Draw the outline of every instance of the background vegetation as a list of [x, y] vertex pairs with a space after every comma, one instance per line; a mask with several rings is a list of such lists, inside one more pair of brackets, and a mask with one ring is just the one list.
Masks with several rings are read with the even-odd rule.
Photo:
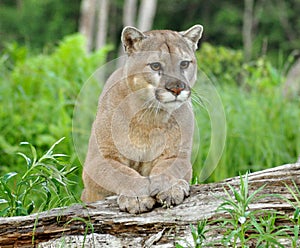
[[[72, 197], [66, 201], [48, 205], [52, 207], [77, 201], [82, 190], [81, 175], [81, 167], [72, 143], [72, 116], [76, 98], [83, 84], [95, 70], [109, 58], [115, 57], [118, 46], [122, 20], [121, 14], [124, 1], [120, 0], [111, 1], [109, 32], [107, 43], [114, 45], [114, 51], [107, 46], [97, 51], [87, 52], [85, 38], [77, 32], [80, 13], [80, 1], [39, 0], [0, 0], [0, 137], [0, 207], [3, 215], [9, 215], [13, 211], [17, 214], [25, 214], [42, 208], [32, 206], [30, 199], [23, 197], [22, 210], [17, 213], [15, 205], [8, 209], [7, 190], [3, 185], [9, 186], [13, 195], [24, 178], [22, 176], [31, 168], [26, 159], [16, 153], [28, 154], [32, 150], [27, 146], [19, 146], [20, 142], [29, 141], [36, 149], [37, 157], [42, 157], [54, 143], [62, 137], [67, 137], [54, 148], [58, 154], [67, 154], [68, 157], [61, 156], [59, 161], [51, 161], [50, 165], [57, 164], [58, 168], [74, 172], [62, 175], [77, 183], [70, 186], [69, 190], [60, 190], [57, 185], [48, 188], [55, 195], [68, 196], [72, 191]], [[186, 0], [176, 1], [159, 1], [153, 28], [166, 28], [182, 30], [196, 23], [202, 23], [205, 28], [204, 38], [197, 53], [199, 66], [212, 80], [222, 100], [227, 120], [227, 138], [224, 153], [218, 166], [214, 173], [208, 180], [213, 181], [236, 175], [240, 172], [259, 170], [285, 163], [295, 162], [300, 153], [300, 97], [284, 97], [282, 93], [288, 69], [292, 66], [299, 51], [300, 38], [299, 1], [294, 0], [284, 1], [268, 0], [255, 1], [255, 23], [253, 32], [254, 36], [251, 58], [245, 59], [242, 31], [244, 7], [243, 1], [213, 1]], [[202, 109], [196, 114], [202, 130], [202, 141], [195, 165], [195, 174], [202, 166], [210, 145], [210, 131], [209, 115]], [[41, 196], [37, 203], [49, 198]], [[73, 166], [79, 168], [74, 171]], [[8, 174], [14, 172], [18, 174]]]

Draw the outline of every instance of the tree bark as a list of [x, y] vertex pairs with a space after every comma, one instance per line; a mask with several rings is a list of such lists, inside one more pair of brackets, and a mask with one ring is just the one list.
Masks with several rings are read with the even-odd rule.
[[157, 0], [142, 0], [139, 10], [138, 27], [141, 31], [147, 31], [151, 29], [156, 11]]
[[[137, 5], [137, 0], [125, 0], [123, 10], [123, 27], [128, 26], [135, 26], [136, 13]], [[118, 56], [117, 67], [121, 67], [124, 63], [124, 58], [121, 57], [125, 54], [124, 51], [123, 45], [124, 44], [120, 43], [118, 51]]]
[[87, 40], [87, 51], [89, 52], [93, 49], [94, 33], [95, 20], [96, 8], [96, 0], [82, 0], [81, 5], [80, 13], [79, 32], [85, 36]]
[[123, 26], [133, 26], [135, 25], [136, 11], [137, 1], [135, 0], [125, 0], [124, 4], [123, 13]]
[[277, 0], [273, 6], [275, 13], [277, 13], [280, 22], [287, 37], [289, 41], [293, 41], [297, 39], [297, 34], [296, 30], [293, 29], [293, 24], [290, 23], [288, 13], [289, 15], [289, 7], [288, 7], [286, 2]]
[[[81, 247], [84, 241], [84, 247], [175, 247], [175, 243], [180, 239], [191, 240], [190, 224], [195, 224], [199, 221], [205, 219], [212, 220], [222, 217], [223, 213], [216, 213], [216, 210], [226, 195], [224, 191], [228, 184], [238, 188], [240, 180], [238, 176], [221, 182], [192, 186], [190, 196], [181, 204], [168, 210], [159, 207], [148, 213], [136, 215], [120, 212], [117, 205], [115, 196], [95, 203], [86, 205], [78, 204], [65, 208], [56, 209], [23, 217], [0, 218], [0, 247], [30, 247], [34, 246], [43, 247], [60, 247], [63, 242], [63, 247]], [[293, 180], [299, 188], [300, 184], [300, 165], [299, 161], [295, 164], [289, 164], [249, 174], [249, 188], [250, 194], [261, 186], [266, 185], [260, 194], [277, 194], [295, 202], [286, 185], [294, 189]], [[279, 197], [263, 197], [250, 204], [250, 211], [261, 209], [274, 210], [292, 217], [295, 210], [288, 202]], [[210, 236], [216, 238], [223, 234], [210, 229]], [[284, 220], [278, 219], [278, 225], [289, 225]], [[289, 247], [288, 242], [284, 247]], [[84, 235], [85, 231], [88, 235]]]
[[290, 69], [287, 75], [287, 76], [286, 80], [284, 84], [284, 88], [283, 92], [285, 97], [290, 98], [294, 98], [299, 97], [300, 93], [300, 59], [299, 57]]
[[253, 28], [253, 23], [254, 15], [253, 11], [254, 9], [254, 0], [244, 0], [244, 5], [245, 5], [244, 9], [243, 22], [243, 38], [244, 54], [245, 58], [247, 61], [251, 59], [252, 50], [253, 32], [252, 34]]
[[96, 49], [99, 49], [103, 47], [106, 43], [107, 34], [108, 28], [108, 23], [109, 5], [109, 1], [107, 0], [98, 0], [98, 6], [99, 4], [98, 10], [99, 8], [98, 19], [97, 33], [96, 44]]

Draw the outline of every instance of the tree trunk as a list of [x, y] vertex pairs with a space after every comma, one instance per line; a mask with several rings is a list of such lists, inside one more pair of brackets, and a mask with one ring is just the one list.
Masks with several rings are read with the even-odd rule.
[[300, 57], [293, 65], [289, 71], [287, 75], [287, 78], [284, 84], [284, 90], [283, 92], [285, 97], [290, 98], [295, 98], [300, 96]]
[[98, 17], [97, 35], [96, 42], [96, 49], [100, 49], [102, 47], [106, 44], [107, 31], [108, 27], [107, 23], [108, 19], [109, 9], [109, 0], [100, 0], [100, 3], [99, 0], [98, 1], [98, 10], [99, 8]]
[[244, 5], [243, 26], [243, 38], [244, 54], [245, 58], [247, 61], [251, 59], [252, 52], [252, 48], [253, 34], [252, 35], [253, 27], [253, 22], [254, 16], [253, 18], [254, 12], [253, 14], [254, 4], [254, 0], [244, 0]]
[[18, 10], [21, 10], [23, 7], [23, 0], [17, 0], [16, 2], [16, 6]]
[[[125, 0], [124, 4], [123, 13], [123, 27], [128, 26], [135, 26], [136, 13], [137, 5], [137, 1], [135, 0]], [[121, 67], [124, 63], [124, 58], [121, 57], [124, 55], [124, 50], [122, 42], [119, 47], [118, 54], [118, 56], [117, 67]]]
[[297, 34], [296, 30], [293, 29], [293, 25], [289, 20], [289, 8], [291, 7], [288, 7], [286, 2], [277, 0], [273, 6], [273, 8], [275, 12], [278, 16], [282, 27], [289, 41], [291, 41], [291, 42], [297, 39]]
[[124, 4], [123, 13], [123, 26], [135, 26], [136, 11], [137, 1], [135, 0], [125, 0]]
[[81, 5], [80, 13], [79, 32], [85, 36], [87, 41], [87, 51], [89, 52], [93, 49], [94, 33], [95, 20], [96, 8], [96, 0], [82, 0]]
[[[201, 185], [192, 186], [190, 196], [181, 204], [170, 209], [156, 208], [151, 212], [137, 215], [120, 212], [117, 205], [115, 196], [96, 203], [85, 205], [77, 204], [67, 208], [54, 209], [49, 211], [22, 217], [0, 218], [0, 247], [31, 247], [35, 245], [41, 247], [62, 247], [81, 247], [84, 242], [84, 247], [175, 247], [175, 243], [180, 239], [191, 241], [190, 224], [194, 224], [203, 219], [213, 220], [226, 216], [221, 213], [216, 213], [216, 210], [222, 201], [221, 197], [226, 197], [224, 190], [228, 184], [238, 188], [240, 180], [238, 176], [221, 182]], [[295, 202], [295, 198], [290, 193], [286, 185], [294, 189], [293, 180], [299, 188], [300, 184], [300, 165], [299, 161], [295, 164], [289, 164], [249, 174], [249, 188], [250, 194], [261, 186], [266, 185], [260, 194], [276, 194]], [[279, 197], [263, 197], [258, 199], [250, 205], [249, 211], [271, 209], [291, 217], [295, 210], [290, 203]], [[214, 229], [210, 228], [210, 237], [216, 239], [223, 234]], [[276, 225], [288, 225], [284, 219], [278, 218]], [[285, 243], [285, 247], [289, 247], [289, 243]]]
[[138, 25], [137, 25], [140, 30], [143, 31], [147, 31], [151, 29], [156, 11], [157, 0], [142, 0], [139, 11]]

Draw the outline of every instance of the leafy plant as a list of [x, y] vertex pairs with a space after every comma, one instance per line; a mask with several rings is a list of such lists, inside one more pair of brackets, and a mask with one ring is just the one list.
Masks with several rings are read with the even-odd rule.
[[300, 190], [294, 180], [293, 183], [293, 188], [287, 185], [288, 184], [285, 185], [288, 190], [294, 199], [295, 202], [292, 201], [285, 197], [283, 199], [289, 203], [295, 210], [293, 216], [291, 217], [287, 217], [287, 220], [292, 222], [293, 223], [293, 227], [288, 227], [287, 226], [286, 231], [292, 233], [292, 235], [290, 237], [291, 243], [293, 248], [296, 248], [299, 243], [300, 233]]
[[254, 227], [253, 231], [256, 233], [252, 233], [249, 237], [248, 240], [254, 239], [257, 247], [279, 247], [283, 248], [286, 247], [279, 242], [280, 238], [285, 238], [288, 236], [286, 232], [284, 227], [280, 226], [276, 226], [275, 222], [279, 218], [283, 218], [282, 216], [278, 216], [274, 213], [267, 213], [266, 216], [262, 216], [258, 218], [258, 222], [254, 216], [251, 216], [251, 223]]
[[257, 194], [265, 187], [262, 186], [251, 194], [249, 194], [248, 179], [248, 173], [246, 173], [244, 177], [240, 176], [240, 185], [238, 190], [232, 186], [228, 184], [227, 187], [231, 190], [231, 194], [225, 187], [224, 190], [227, 196], [222, 198], [223, 202], [218, 208], [216, 212], [220, 212], [229, 214], [230, 218], [226, 218], [222, 219], [222, 225], [225, 230], [224, 236], [222, 242], [226, 245], [230, 243], [232, 246], [236, 246], [239, 241], [242, 246], [245, 245], [247, 238], [246, 232], [251, 228], [251, 220], [256, 212], [250, 210], [249, 206], [254, 200], [258, 198]]
[[291, 220], [294, 225], [293, 228], [289, 228], [288, 230], [294, 235], [290, 237], [292, 245], [293, 248], [297, 248], [297, 246], [299, 243], [300, 235], [299, 237], [300, 231], [300, 207], [297, 207], [294, 212], [294, 214], [292, 220]]
[[[190, 248], [194, 247], [195, 248], [201, 248], [203, 245], [206, 238], [205, 234], [209, 231], [206, 229], [207, 221], [208, 220], [204, 220], [198, 222], [196, 227], [191, 224], [190, 223], [190, 228], [193, 239], [193, 244], [191, 244], [185, 240], [181, 240], [187, 245], [186, 247]], [[183, 248], [185, 247], [178, 243], [177, 242], [175, 248]]]
[[218, 79], [219, 84], [228, 84], [232, 85], [237, 84], [237, 80], [239, 77], [243, 63], [243, 54], [241, 50], [236, 50], [224, 47], [225, 46], [214, 46], [208, 43], [203, 43], [197, 55], [198, 66], [200, 70], [204, 71], [208, 76], [212, 76]]
[[[100, 50], [88, 54], [85, 49], [85, 40], [83, 36], [76, 34], [65, 37], [51, 53], [44, 53], [34, 56], [29, 51], [25, 52], [23, 47], [12, 44], [8, 46], [0, 60], [2, 67], [0, 65], [0, 117], [1, 121], [0, 126], [1, 131], [0, 138], [0, 176], [13, 171], [17, 171], [21, 170], [23, 161], [20, 156], [11, 156], [19, 149], [18, 144], [23, 140], [29, 140], [36, 147], [45, 150], [52, 144], [61, 137], [66, 137], [66, 141], [60, 145], [60, 152], [69, 155], [71, 164], [79, 164], [72, 142], [72, 116], [78, 93], [85, 82], [96, 69], [104, 63], [107, 54], [111, 47], [107, 46]], [[79, 196], [82, 186], [81, 180], [79, 183], [71, 186], [73, 192]], [[72, 176], [77, 179], [81, 173], [81, 166]]]
[[[20, 144], [30, 146], [31, 156], [21, 153], [17, 153], [24, 158], [26, 165], [26, 169], [24, 173], [12, 172], [6, 174], [0, 178], [0, 203], [2, 207], [0, 212], [0, 216], [14, 216], [27, 215], [35, 211], [45, 210], [54, 207], [63, 206], [75, 201], [74, 197], [69, 190], [69, 186], [74, 182], [70, 181], [67, 176], [75, 171], [76, 167], [68, 168], [61, 159], [67, 156], [63, 154], [54, 153], [54, 148], [64, 139], [62, 138], [53, 144], [47, 152], [39, 158], [38, 157], [37, 152], [34, 146], [27, 142], [23, 142]], [[63, 191], [67, 195], [64, 197], [60, 197]]]
[[[300, 123], [300, 117], [299, 98], [289, 99], [283, 97], [282, 88], [285, 78], [286, 68], [290, 65], [291, 61], [282, 62], [280, 66], [275, 67], [266, 56], [249, 62], [243, 62], [241, 51], [214, 46], [204, 43], [197, 54], [199, 69], [206, 73], [220, 95], [226, 116], [226, 123], [227, 129], [226, 144], [220, 162], [208, 180], [212, 182], [222, 180], [250, 170], [256, 171], [297, 160], [300, 153], [300, 135], [299, 128], [293, 123]], [[194, 164], [194, 172], [201, 172], [211, 147], [211, 136], [210, 115], [205, 111], [199, 111], [195, 114], [201, 139], [196, 160]], [[201, 97], [204, 101], [209, 97], [205, 91], [200, 91]], [[198, 76], [199, 80], [195, 86], [203, 84], [203, 80]], [[192, 99], [197, 105], [201, 105], [198, 99]]]

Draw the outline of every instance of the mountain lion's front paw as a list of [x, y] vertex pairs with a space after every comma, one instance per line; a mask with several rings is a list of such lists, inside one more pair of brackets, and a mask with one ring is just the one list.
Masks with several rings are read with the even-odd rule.
[[120, 195], [118, 198], [118, 203], [120, 210], [135, 214], [146, 212], [151, 210], [156, 202], [155, 199], [149, 196], [134, 197], [130, 196]]
[[179, 204], [183, 201], [185, 197], [189, 195], [189, 190], [190, 188], [188, 183], [184, 180], [180, 179], [168, 189], [164, 191], [159, 192], [156, 196], [157, 202], [161, 203], [163, 206], [168, 207]]

